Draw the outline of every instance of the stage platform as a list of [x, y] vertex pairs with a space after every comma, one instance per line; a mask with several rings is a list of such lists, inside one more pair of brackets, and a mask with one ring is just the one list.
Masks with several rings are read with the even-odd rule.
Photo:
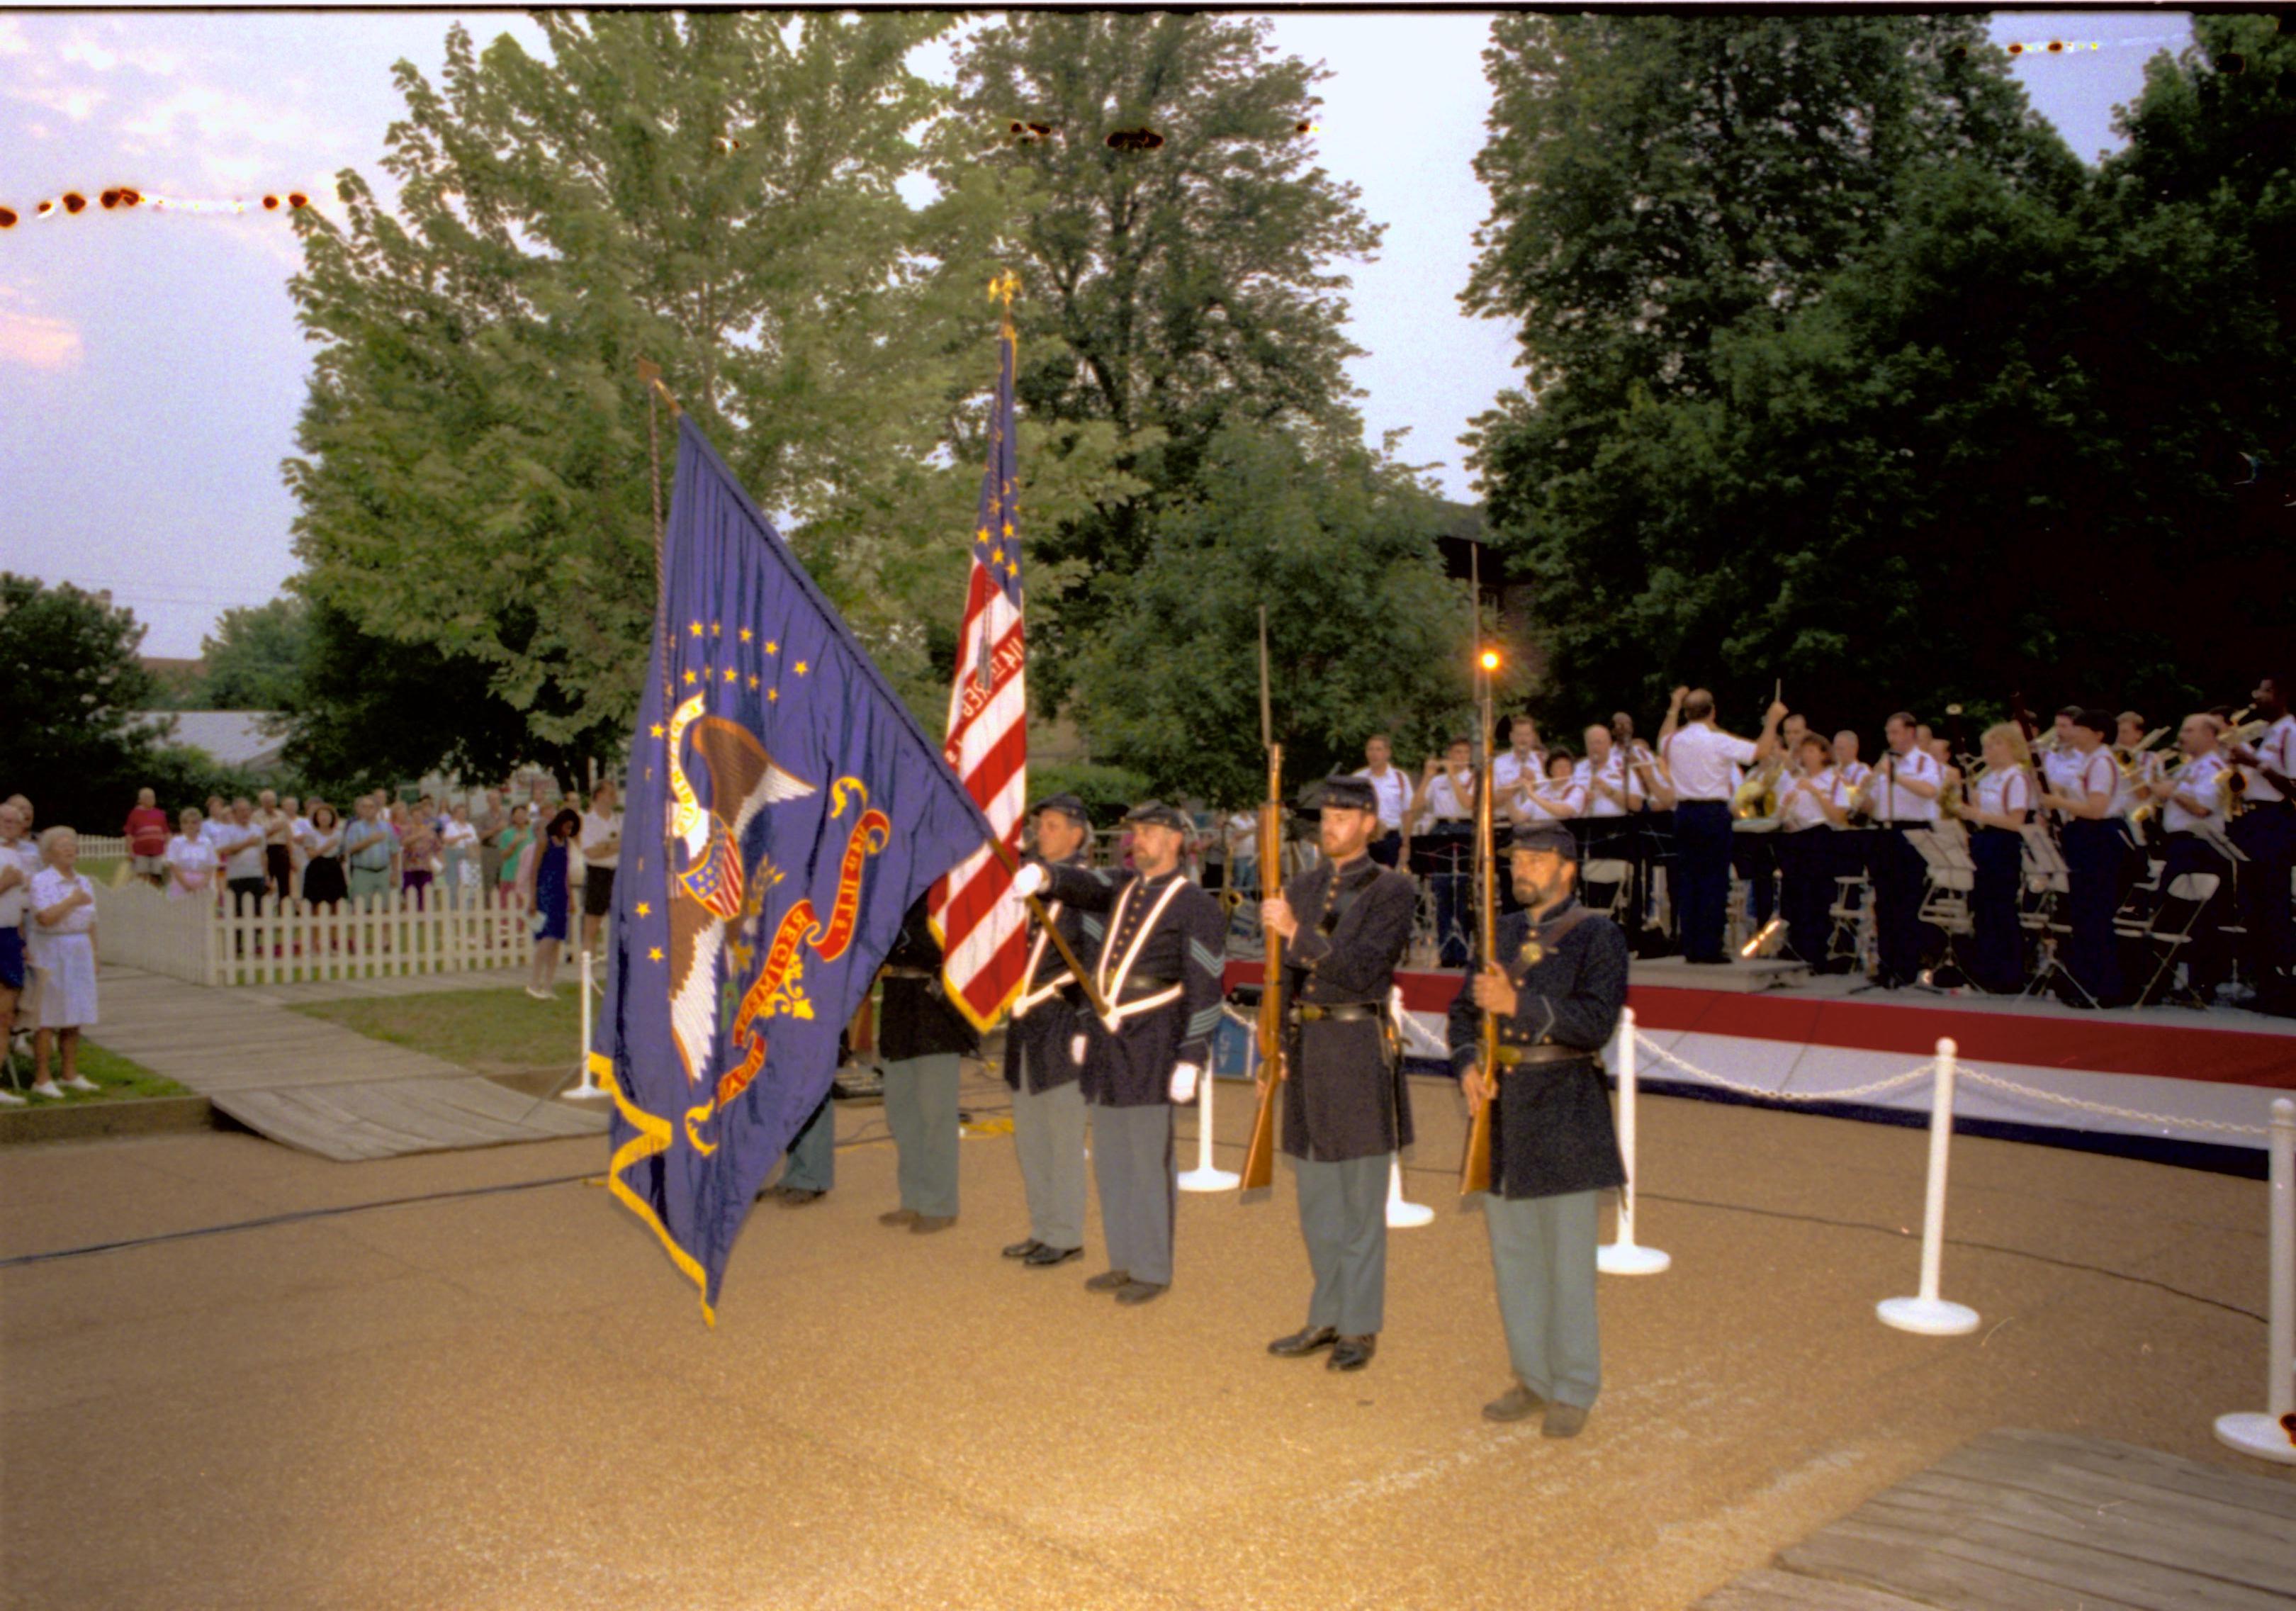
[[[1958, 1128], [1976, 1133], [2096, 1145], [2100, 1149], [2260, 1175], [2270, 1098], [2296, 1089], [2296, 1022], [2233, 1008], [2148, 1007], [2080, 1012], [2051, 1000], [1910, 989], [1882, 991], [1851, 975], [1813, 976], [1797, 964], [1759, 960], [1705, 967], [1667, 958], [1633, 963], [1628, 1001], [1651, 1047], [1641, 1048], [1637, 1073], [1645, 1089], [1783, 1106], [1890, 1122], [1925, 1122], [1932, 1094], [1927, 1081], [1872, 1096], [1830, 1097], [1930, 1062], [1941, 1038], [1953, 1040], [1964, 1073], [1956, 1095]], [[1398, 975], [1407, 1015], [1406, 1051], [1416, 1059], [1442, 1056], [1445, 1014], [1460, 988], [1459, 972], [1414, 971]], [[1257, 962], [1230, 961], [1228, 985], [1258, 983]], [[1619, 1067], [1616, 1040], [1605, 1052], [1606, 1067]], [[1986, 1076], [2024, 1089], [2014, 1092], [1987, 1084]], [[1705, 1080], [1668, 1059], [1719, 1078]]]

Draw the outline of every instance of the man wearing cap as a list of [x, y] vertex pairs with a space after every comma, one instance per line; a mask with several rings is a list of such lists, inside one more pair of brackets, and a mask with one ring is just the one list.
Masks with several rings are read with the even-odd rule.
[[[1078, 1066], [1070, 1049], [1085, 999], [1079, 985], [1042, 926], [1032, 922], [1026, 969], [1004, 1044], [1004, 1076], [1013, 1094], [1013, 1139], [1029, 1212], [1030, 1236], [1002, 1251], [1030, 1268], [1048, 1268], [1081, 1256], [1086, 1194], [1086, 1114]], [[1076, 795], [1058, 793], [1039, 803], [1034, 814], [1036, 855], [1105, 886], [1113, 880], [1090, 867], [1085, 851], [1091, 833], [1086, 808]], [[1080, 960], [1097, 945], [1103, 927], [1098, 916], [1054, 899], [1046, 913]]]
[[1182, 875], [1179, 859], [1192, 826], [1177, 809], [1152, 801], [1135, 808], [1124, 820], [1134, 830], [1131, 872], [1119, 881], [1071, 867], [1030, 861], [1013, 879], [1015, 897], [1046, 892], [1066, 908], [1105, 913], [1106, 929], [1094, 963], [1095, 983], [1108, 1016], [1086, 1013], [1070, 1044], [1078, 1063], [1094, 1139], [1092, 1155], [1111, 1267], [1085, 1283], [1091, 1291], [1114, 1293], [1120, 1303], [1137, 1304], [1160, 1296], [1171, 1284], [1176, 1189], [1173, 1170], [1172, 1106], [1193, 1101], [1219, 1018], [1225, 923], [1217, 900]]
[[1389, 993], [1410, 939], [1417, 901], [1413, 879], [1374, 863], [1367, 850], [1381, 830], [1379, 801], [1368, 779], [1328, 777], [1320, 800], [1319, 839], [1324, 859], [1262, 905], [1263, 923], [1284, 941], [1289, 1073], [1283, 1094], [1282, 1150], [1294, 1161], [1300, 1222], [1315, 1280], [1305, 1327], [1267, 1344], [1272, 1355], [1298, 1358], [1328, 1348], [1327, 1369], [1353, 1371], [1371, 1362], [1383, 1319], [1388, 1159], [1413, 1138], [1408, 1097], [1387, 1021]]
[[[1569, 1438], [1580, 1430], [1600, 1387], [1596, 1290], [1596, 1194], [1627, 1182], [1598, 1056], [1615, 1029], [1627, 994], [1628, 946], [1617, 925], [1576, 902], [1577, 846], [1569, 831], [1559, 824], [1524, 824], [1513, 834], [1510, 874], [1525, 909], [1498, 919], [1496, 956], [1472, 975], [1451, 1007], [1447, 1039], [1468, 1098], [1493, 1100], [1490, 1190], [1483, 1196], [1499, 1304], [1517, 1385], [1482, 1410], [1487, 1419], [1513, 1422], [1543, 1408], [1545, 1435]], [[1481, 1067], [1480, 1018], [1485, 1011], [1497, 1018], [1497, 1068]]]
[[954, 1225], [958, 1211], [962, 1057], [978, 1053], [980, 1039], [970, 1023], [948, 999], [943, 977], [944, 952], [931, 926], [926, 899], [921, 895], [904, 916], [903, 925], [880, 971], [882, 986], [878, 1030], [886, 1124], [896, 1143], [899, 1206], [879, 1215], [881, 1223], [927, 1235]]

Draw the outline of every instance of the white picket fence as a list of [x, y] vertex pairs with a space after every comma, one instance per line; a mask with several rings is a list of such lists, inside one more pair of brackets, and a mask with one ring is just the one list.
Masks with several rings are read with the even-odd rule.
[[128, 854], [128, 842], [126, 837], [81, 834], [78, 840], [79, 860], [125, 860]]
[[398, 892], [322, 907], [274, 898], [244, 903], [238, 911], [208, 900], [173, 900], [139, 881], [117, 888], [96, 883], [100, 949], [105, 960], [207, 985], [242, 985], [401, 976], [525, 967], [533, 957], [529, 913], [496, 892], [463, 892], [459, 905], [450, 903], [442, 891]]

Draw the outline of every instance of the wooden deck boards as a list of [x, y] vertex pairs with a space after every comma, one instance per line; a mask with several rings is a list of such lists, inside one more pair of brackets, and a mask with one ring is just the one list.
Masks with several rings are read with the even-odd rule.
[[1848, 1516], [1779, 1553], [1775, 1567], [1745, 1574], [1700, 1602], [1702, 1611], [1891, 1611], [1921, 1607], [1952, 1611], [2280, 1611], [2296, 1606], [2296, 1483], [2179, 1459], [2135, 1446], [2039, 1432], [2005, 1430], [1988, 1434], [1869, 1500]]
[[101, 1020], [90, 1038], [206, 1097], [233, 1119], [287, 1145], [346, 1162], [595, 1133], [606, 1128], [603, 1112], [521, 1095], [427, 1054], [379, 1041], [242, 990], [206, 988], [135, 970], [105, 967], [102, 977]]

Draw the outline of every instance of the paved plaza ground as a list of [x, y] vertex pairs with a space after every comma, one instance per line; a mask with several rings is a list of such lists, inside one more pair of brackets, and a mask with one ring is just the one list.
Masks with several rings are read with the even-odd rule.
[[[1081, 1290], [1098, 1260], [1029, 1272], [996, 1255], [1027, 1229], [1007, 1137], [967, 1138], [959, 1224], [935, 1237], [882, 1229], [895, 1163], [876, 1107], [841, 1110], [838, 1189], [804, 1211], [760, 1205], [735, 1253], [715, 1331], [648, 1234], [593, 1183], [605, 1155], [595, 1138], [335, 1164], [241, 1133], [12, 1147], [0, 1153], [0, 1259], [259, 1220], [273, 1224], [0, 1269], [0, 1598], [21, 1607], [1553, 1607], [1679, 1608], [1983, 1431], [2012, 1426], [2104, 1436], [2259, 1473], [2210, 1437], [2216, 1413], [2262, 1407], [2265, 1187], [2255, 1181], [1979, 1138], [1956, 1140], [1945, 1291], [1984, 1315], [1973, 1336], [1922, 1340], [1879, 1326], [1872, 1304], [1915, 1285], [1923, 1133], [1791, 1114], [1646, 1097], [1643, 1239], [1675, 1255], [1669, 1274], [1602, 1282], [1607, 1387], [1583, 1436], [1564, 1443], [1477, 1418], [1507, 1380], [1482, 1226], [1450, 1197], [1462, 1125], [1453, 1091], [1422, 1081], [1413, 1196], [1441, 1209], [1431, 1227], [1393, 1233], [1388, 1327], [1375, 1364], [1350, 1377], [1262, 1352], [1303, 1318], [1306, 1276], [1286, 1179], [1271, 1203], [1183, 1196], [1173, 1292], [1136, 1311]], [[1226, 1085], [1219, 1130], [1232, 1167], [1250, 1114]], [[974, 1071], [967, 1097], [991, 1124], [1002, 1091]]]

